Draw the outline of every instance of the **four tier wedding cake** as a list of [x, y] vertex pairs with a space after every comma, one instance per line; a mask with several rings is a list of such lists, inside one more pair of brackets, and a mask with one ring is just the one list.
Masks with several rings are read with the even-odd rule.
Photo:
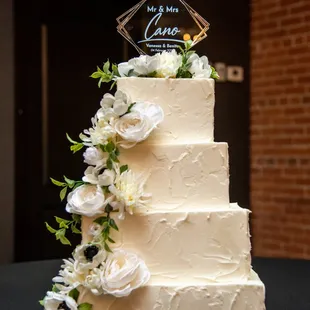
[[63, 181], [51, 180], [54, 184], [61, 187], [60, 199], [67, 199], [66, 209], [73, 217], [69, 220], [56, 217], [58, 226], [46, 224], [49, 231], [64, 244], [70, 244], [66, 234], [68, 228], [74, 233], [82, 232], [82, 241], [73, 252], [73, 257], [65, 260], [58, 275], [53, 279], [54, 285], [41, 302], [45, 309], [98, 310], [264, 310], [265, 287], [251, 267], [251, 248], [249, 228], [249, 211], [229, 202], [229, 168], [227, 143], [213, 141], [215, 92], [214, 81], [218, 74], [209, 64], [206, 56], [201, 57], [191, 50], [191, 43], [187, 42], [184, 49], [161, 52], [153, 56], [144, 55], [119, 64], [112, 64], [108, 61], [91, 76], [100, 82], [113, 82], [111, 92], [104, 95], [100, 103], [100, 108], [92, 119], [92, 126], [81, 133], [79, 142], [74, 140], [67, 135], [74, 153], [84, 148], [83, 155], [86, 168], [83, 178], [77, 181], [65, 177]]

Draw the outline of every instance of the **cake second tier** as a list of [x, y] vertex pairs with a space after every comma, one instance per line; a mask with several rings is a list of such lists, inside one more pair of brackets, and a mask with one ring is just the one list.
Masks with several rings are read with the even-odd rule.
[[[119, 228], [119, 232], [113, 231], [112, 237], [116, 242], [113, 247], [120, 248], [137, 254], [146, 262], [151, 274], [150, 284], [164, 283], [168, 285], [172, 283], [185, 284], [191, 281], [200, 284], [215, 282], [247, 281], [251, 268], [251, 259], [250, 252], [251, 248], [248, 221], [249, 210], [240, 208], [236, 204], [232, 204], [223, 210], [197, 210], [184, 212], [155, 211], [132, 215], [127, 214], [125, 220], [115, 219]], [[83, 217], [82, 222], [83, 244], [91, 241], [90, 227], [94, 219]]]
[[127, 164], [131, 170], [138, 174], [142, 173], [148, 175], [145, 188], [145, 192], [152, 194], [152, 200], [150, 204], [150, 208], [156, 210], [188, 210], [198, 208], [226, 208], [229, 204], [229, 178], [228, 147], [227, 143], [174, 144], [143, 144], [137, 145], [134, 149], [122, 150], [120, 160], [122, 164]]

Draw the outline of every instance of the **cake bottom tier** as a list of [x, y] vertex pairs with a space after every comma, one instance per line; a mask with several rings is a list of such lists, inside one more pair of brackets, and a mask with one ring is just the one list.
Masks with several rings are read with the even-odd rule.
[[186, 310], [265, 310], [265, 289], [264, 285], [253, 270], [250, 279], [244, 283], [237, 281], [226, 283], [212, 283], [205, 285], [184, 284], [168, 285], [156, 283], [151, 283], [146, 286], [134, 291], [128, 297], [118, 298], [109, 295], [95, 296], [89, 292], [80, 295], [81, 297], [80, 302], [87, 302], [93, 305], [92, 310]]

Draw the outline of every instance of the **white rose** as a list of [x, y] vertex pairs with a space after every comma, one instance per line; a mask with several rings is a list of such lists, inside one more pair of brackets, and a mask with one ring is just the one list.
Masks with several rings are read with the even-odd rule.
[[75, 300], [72, 298], [66, 295], [58, 293], [52, 292], [47, 292], [47, 294], [45, 298], [44, 299], [44, 309], [49, 310], [67, 309], [72, 310], [77, 310], [78, 306]]
[[157, 77], [168, 78], [175, 78], [177, 74], [178, 69], [181, 67], [182, 63], [182, 56], [179, 54], [174, 50], [170, 51], [164, 51], [160, 54], [156, 54], [155, 57], [158, 58], [159, 62], [158, 66], [156, 70], [157, 73]]
[[140, 56], [129, 60], [128, 64], [132, 66], [134, 70], [135, 73], [139, 76], [146, 76], [151, 73], [152, 73], [157, 70], [158, 65], [158, 58], [153, 56], [146, 55], [142, 55]]
[[73, 253], [73, 256], [75, 260], [74, 264], [74, 268], [77, 272], [82, 273], [88, 272], [88, 271], [98, 267], [99, 265], [103, 265], [107, 255], [106, 251], [96, 244], [83, 244], [78, 246], [77, 246]]
[[127, 77], [130, 71], [135, 69], [134, 68], [134, 67], [127, 62], [123, 62], [123, 63], [118, 64], [118, 71], [121, 77]]
[[104, 271], [102, 274], [102, 287], [105, 292], [109, 294], [113, 295], [117, 297], [122, 297], [127, 296], [135, 289], [140, 287], [144, 285], [148, 282], [150, 277], [150, 273], [148, 269], [143, 260], [140, 259], [136, 254], [124, 251], [125, 250], [114, 250], [114, 252], [108, 256], [108, 257]]
[[132, 107], [131, 112], [116, 120], [111, 124], [119, 136], [125, 141], [120, 142], [120, 146], [124, 148], [128, 148], [132, 147], [139, 142], [145, 140], [164, 118], [164, 112], [160, 106], [152, 103], [146, 102], [138, 102]]
[[74, 266], [74, 260], [70, 258], [69, 260], [64, 259], [64, 264], [60, 267], [63, 268], [59, 271], [59, 275], [53, 278], [53, 282], [57, 283], [56, 284], [56, 286], [61, 292], [62, 293], [67, 293], [71, 290], [78, 287], [79, 286], [84, 282], [86, 274], [77, 271]]
[[210, 78], [212, 71], [211, 67], [209, 64], [208, 58], [205, 56], [200, 57], [196, 54], [195, 53], [191, 55], [188, 61], [191, 65], [189, 69], [189, 71], [193, 76], [193, 78]]
[[119, 211], [119, 218], [122, 219], [124, 218], [124, 211], [126, 210], [132, 215], [134, 208], [143, 208], [149, 203], [151, 196], [150, 194], [144, 192], [144, 187], [149, 175], [145, 174], [135, 175], [131, 170], [128, 170], [117, 176], [115, 183], [109, 186], [109, 190], [115, 197], [115, 201], [111, 202], [111, 206]]
[[84, 171], [84, 175], [82, 179], [85, 183], [89, 183], [95, 185], [99, 184], [98, 183], [98, 170], [94, 167], [90, 166]]
[[88, 164], [89, 165], [97, 167], [95, 168], [100, 168], [104, 166], [106, 163], [107, 158], [106, 157], [104, 153], [100, 148], [96, 147], [88, 147], [83, 154], [84, 160], [84, 162]]
[[105, 206], [113, 199], [110, 196], [107, 200], [100, 186], [92, 185], [86, 185], [86, 184], [78, 187], [74, 190], [68, 194], [66, 209], [67, 212], [72, 213], [83, 215], [90, 217], [104, 213]]

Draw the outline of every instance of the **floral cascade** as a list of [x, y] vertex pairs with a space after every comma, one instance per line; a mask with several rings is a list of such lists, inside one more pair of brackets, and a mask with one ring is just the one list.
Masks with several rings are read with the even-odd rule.
[[[86, 148], [83, 154], [84, 163], [88, 165], [81, 180], [75, 181], [64, 176], [64, 181], [50, 180], [57, 186], [61, 187], [60, 196], [61, 200], [67, 199], [66, 210], [72, 216], [71, 220], [55, 217], [60, 229], [54, 228], [46, 223], [47, 229], [63, 244], [72, 245], [66, 235], [68, 228], [73, 233], [77, 234], [81, 233], [79, 228], [82, 215], [94, 220], [87, 234], [92, 238], [89, 242], [78, 245], [73, 252], [72, 258], [64, 259], [58, 275], [53, 278], [54, 286], [39, 303], [47, 310], [92, 310], [92, 305], [88, 303], [79, 303], [79, 296], [88, 291], [95, 295], [109, 294], [118, 297], [128, 296], [133, 290], [146, 284], [150, 277], [149, 270], [143, 260], [134, 253], [110, 246], [115, 242], [111, 237], [111, 231], [119, 229], [112, 214], [123, 220], [127, 212], [132, 215], [138, 209], [144, 208], [150, 204], [151, 194], [145, 192], [144, 188], [148, 177], [148, 172], [138, 175], [124, 163], [120, 163], [119, 157], [122, 149], [129, 149], [148, 138], [152, 132], [164, 120], [164, 112], [160, 106], [151, 102], [133, 102], [124, 92], [117, 90], [114, 95], [106, 92], [100, 103], [100, 108], [91, 120], [92, 126], [79, 135], [80, 141], [76, 141], [67, 136], [71, 144], [70, 149], [74, 153]], [[107, 61], [102, 68], [92, 74], [91, 78], [99, 78], [99, 86], [104, 82], [117, 82], [117, 78], [128, 76], [158, 78], [217, 78], [217, 73], [209, 64], [206, 56], [200, 57], [193, 51], [189, 51], [191, 44], [187, 42], [179, 54], [174, 50], [151, 56], [144, 55], [116, 65]]]

